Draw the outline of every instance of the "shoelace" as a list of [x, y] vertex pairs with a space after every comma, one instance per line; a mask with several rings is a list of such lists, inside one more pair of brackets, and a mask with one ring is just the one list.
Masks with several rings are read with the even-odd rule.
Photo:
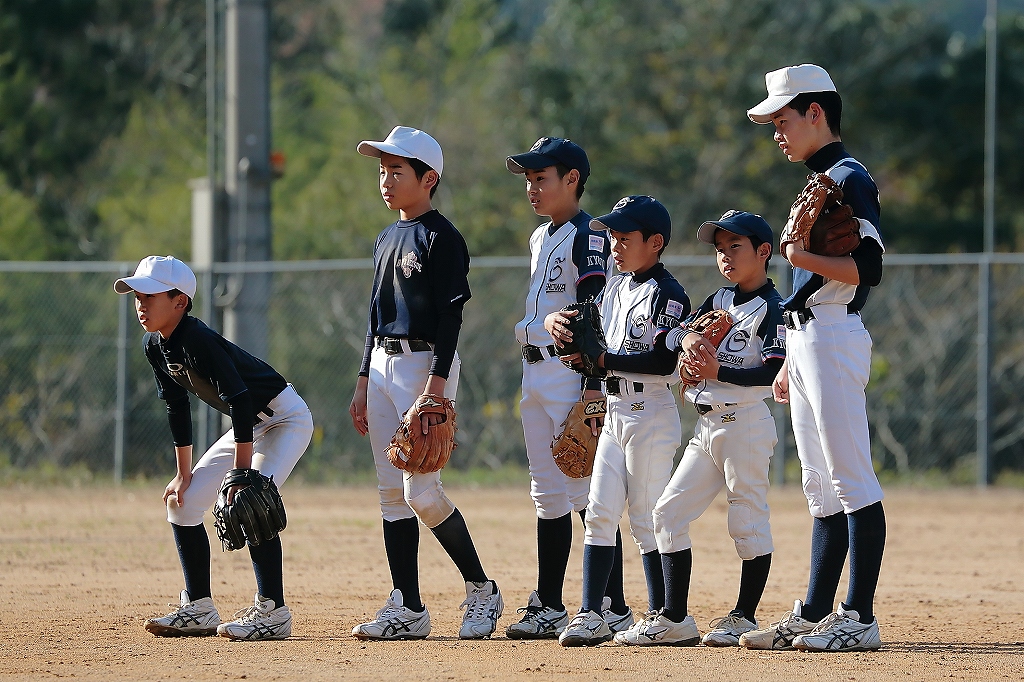
[[394, 603], [389, 600], [382, 609], [377, 612], [376, 616], [376, 620], [395, 618], [401, 617], [401, 607], [399, 607]]
[[794, 611], [790, 611], [785, 613], [781, 619], [776, 622], [770, 623], [769, 628], [787, 627], [792, 620], [797, 617]]
[[240, 623], [249, 623], [254, 622], [264, 615], [260, 608], [254, 605], [238, 610], [233, 616], [233, 621]]
[[740, 617], [733, 615], [728, 615], [711, 621], [710, 626], [711, 629], [726, 628], [733, 628], [739, 625]]
[[460, 610], [466, 608], [467, 612], [465, 617], [475, 620], [483, 619], [487, 612], [488, 602], [487, 596], [475, 592], [468, 596], [460, 606]]
[[528, 606], [517, 609], [517, 613], [525, 613], [526, 615], [522, 618], [521, 622], [534, 623], [545, 609], [543, 606]]
[[815, 626], [811, 633], [812, 634], [817, 634], [828, 630], [847, 618], [841, 615], [837, 612], [832, 612], [822, 621]]

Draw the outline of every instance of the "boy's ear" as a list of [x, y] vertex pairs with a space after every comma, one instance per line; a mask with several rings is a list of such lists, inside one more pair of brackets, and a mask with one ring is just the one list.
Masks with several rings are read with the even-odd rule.
[[431, 169], [426, 172], [423, 179], [425, 183], [426, 188], [429, 189], [435, 186], [439, 181], [439, 176], [436, 171]]
[[570, 169], [566, 176], [565, 175], [566, 184], [570, 186], [578, 183], [580, 175], [578, 169]]
[[654, 234], [648, 239], [648, 243], [657, 251], [662, 249], [664, 245], [664, 239], [663, 235], [659, 234]]
[[188, 304], [188, 298], [186, 294], [183, 293], [178, 295], [175, 299], [175, 309], [183, 309], [187, 308]]
[[766, 259], [771, 256], [772, 250], [772, 245], [766, 242], [762, 242], [758, 247], [757, 252], [758, 256]]

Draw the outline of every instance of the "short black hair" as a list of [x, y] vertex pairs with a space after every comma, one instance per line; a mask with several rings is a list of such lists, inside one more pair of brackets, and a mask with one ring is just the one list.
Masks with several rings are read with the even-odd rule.
[[[567, 173], [572, 169], [564, 164], [560, 163], [556, 163], [555, 168], [559, 178], [564, 178]], [[580, 173], [580, 179], [577, 184], [576, 195], [577, 201], [581, 198], [585, 190], [585, 181]]]
[[811, 104], [817, 102], [823, 111], [830, 131], [835, 137], [841, 137], [842, 98], [837, 91], [824, 91], [823, 92], [803, 93], [796, 96], [788, 105], [800, 115], [805, 115]]
[[[659, 233], [649, 229], [650, 228], [640, 228], [639, 232], [640, 232], [644, 242], [646, 242], [654, 235]], [[665, 240], [661, 249], [659, 250], [658, 255], [660, 257], [664, 251], [667, 246], [667, 240]]]
[[[402, 157], [406, 159], [412, 168], [418, 180], [422, 180], [423, 176], [429, 171], [436, 170], [421, 160], [416, 158]], [[432, 199], [440, 183], [440, 174], [438, 174], [438, 181], [431, 187], [430, 196]]]
[[[177, 289], [173, 289], [166, 292], [169, 297], [173, 299], [180, 295], [182, 295], [185, 293]], [[193, 305], [192, 297], [188, 297], [188, 304], [185, 311], [187, 313], [192, 311]]]

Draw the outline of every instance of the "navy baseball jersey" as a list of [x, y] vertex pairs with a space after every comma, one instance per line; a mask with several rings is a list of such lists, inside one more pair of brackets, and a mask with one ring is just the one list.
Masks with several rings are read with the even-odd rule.
[[360, 374], [368, 376], [373, 337], [416, 339], [435, 344], [435, 363], [430, 372], [446, 378], [453, 360], [462, 319], [462, 308], [471, 295], [468, 279], [470, 260], [467, 243], [451, 222], [433, 209], [413, 220], [400, 220], [387, 227], [378, 237], [374, 250], [375, 271], [370, 303], [367, 342]]
[[268, 364], [230, 342], [197, 318], [185, 315], [167, 339], [155, 332], [146, 333], [143, 340], [144, 351], [154, 371], [158, 396], [167, 402], [175, 446], [191, 445], [191, 422], [188, 397], [190, 392], [222, 413], [231, 415], [236, 442], [250, 442], [257, 414], [266, 410], [267, 406], [287, 385], [285, 379]]
[[826, 279], [822, 276], [800, 268], [793, 268], [793, 293], [784, 303], [785, 309], [792, 310], [810, 307], [817, 304], [846, 304], [850, 313], [863, 309], [871, 287], [880, 283], [884, 248], [879, 231], [880, 205], [877, 186], [865, 167], [850, 156], [841, 141], [829, 144], [817, 151], [804, 163], [811, 171], [828, 174], [841, 188], [844, 194], [843, 203], [850, 205], [861, 226], [862, 243], [851, 254], [858, 267], [861, 284], [853, 285]]

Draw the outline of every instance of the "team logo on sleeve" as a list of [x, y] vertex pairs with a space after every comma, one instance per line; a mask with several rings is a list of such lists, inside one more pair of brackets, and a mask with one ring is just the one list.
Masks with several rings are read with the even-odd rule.
[[410, 278], [413, 272], [413, 271], [418, 272], [422, 271], [422, 265], [419, 261], [415, 252], [410, 251], [399, 260], [399, 265], [405, 277]]
[[684, 308], [681, 302], [670, 299], [666, 304], [665, 313], [666, 315], [677, 318], [677, 319], [682, 317]]
[[589, 250], [594, 251], [602, 252], [604, 247], [604, 241], [603, 237], [596, 235], [589, 235]]

